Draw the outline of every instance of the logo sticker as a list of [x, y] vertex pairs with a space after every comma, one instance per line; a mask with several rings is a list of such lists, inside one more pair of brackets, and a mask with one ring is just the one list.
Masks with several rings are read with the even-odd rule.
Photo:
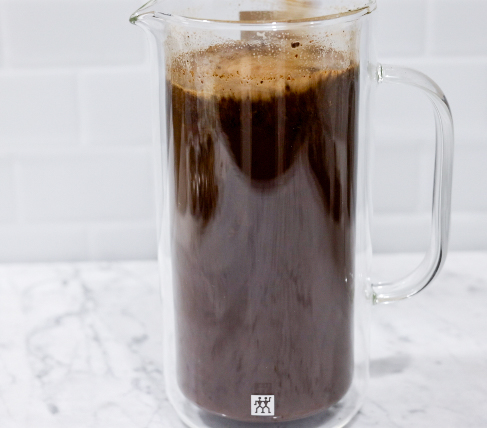
[[274, 416], [274, 395], [251, 395], [251, 416]]

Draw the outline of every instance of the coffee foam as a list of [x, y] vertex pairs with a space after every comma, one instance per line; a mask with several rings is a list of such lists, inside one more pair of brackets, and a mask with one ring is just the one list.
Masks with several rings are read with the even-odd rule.
[[275, 44], [269, 43], [259, 43], [239, 42], [223, 45], [215, 45], [205, 50], [181, 54], [175, 58], [170, 69], [171, 83], [186, 91], [199, 96], [224, 98], [226, 97], [239, 98], [265, 99], [283, 94], [287, 91], [303, 92], [322, 79], [332, 78], [354, 67], [354, 63], [347, 54], [315, 46], [312, 42], [303, 42], [291, 40], [285, 40]]

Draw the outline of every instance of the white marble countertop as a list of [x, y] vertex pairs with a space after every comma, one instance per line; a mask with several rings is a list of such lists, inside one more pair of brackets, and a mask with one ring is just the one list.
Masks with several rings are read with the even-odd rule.
[[[163, 386], [161, 348], [161, 315], [156, 262], [121, 262], [113, 263], [34, 264], [0, 266], [0, 428], [178, 428], [182, 427], [167, 401]], [[373, 308], [371, 378], [367, 401], [361, 411], [347, 428], [390, 427], [476, 427], [487, 427], [487, 253], [450, 254], [441, 276], [426, 290], [408, 301]], [[384, 273], [399, 272], [418, 259], [415, 255], [378, 256], [376, 263]]]

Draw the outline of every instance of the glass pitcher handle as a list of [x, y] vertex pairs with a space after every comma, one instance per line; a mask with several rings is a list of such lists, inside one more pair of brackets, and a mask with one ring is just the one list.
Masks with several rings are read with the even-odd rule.
[[411, 273], [404, 278], [395, 282], [385, 283], [380, 282], [372, 285], [374, 304], [388, 303], [411, 297], [426, 287], [439, 272], [446, 258], [449, 237], [453, 159], [453, 122], [449, 105], [444, 94], [435, 82], [420, 72], [406, 68], [388, 65], [379, 65], [377, 69], [378, 83], [403, 84], [421, 89], [433, 103], [435, 115], [436, 133], [436, 145], [432, 215], [432, 229], [429, 249], [420, 265]]

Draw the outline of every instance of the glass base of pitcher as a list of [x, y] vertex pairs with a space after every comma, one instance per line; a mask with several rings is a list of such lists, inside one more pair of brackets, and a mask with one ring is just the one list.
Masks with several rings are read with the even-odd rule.
[[292, 420], [282, 421], [282, 419], [267, 416], [260, 418], [263, 420], [247, 421], [248, 422], [234, 420], [229, 418], [224, 415], [217, 415], [200, 408], [185, 397], [178, 391], [168, 391], [169, 398], [172, 404], [182, 421], [191, 428], [265, 428], [272, 426], [277, 426], [280, 428], [341, 428], [351, 421], [361, 407], [364, 395], [364, 391], [356, 385], [352, 385], [344, 397], [337, 403], [325, 410], [306, 417]]

